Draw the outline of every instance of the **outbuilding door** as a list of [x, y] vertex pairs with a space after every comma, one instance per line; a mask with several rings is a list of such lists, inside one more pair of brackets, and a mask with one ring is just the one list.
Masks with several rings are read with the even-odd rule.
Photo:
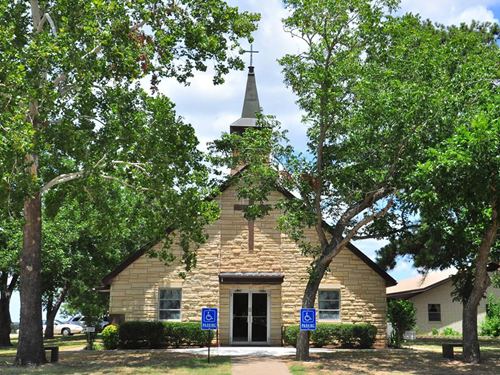
[[264, 292], [232, 292], [231, 299], [231, 344], [269, 344], [269, 302], [268, 293]]

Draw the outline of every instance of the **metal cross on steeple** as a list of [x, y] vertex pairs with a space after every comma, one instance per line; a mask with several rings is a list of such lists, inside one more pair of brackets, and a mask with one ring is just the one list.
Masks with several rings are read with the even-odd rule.
[[259, 51], [254, 51], [253, 48], [253, 44], [251, 44], [250, 49], [251, 50], [244, 50], [243, 53], [250, 53], [250, 65], [248, 66], [253, 66], [253, 54], [255, 53], [259, 53]]

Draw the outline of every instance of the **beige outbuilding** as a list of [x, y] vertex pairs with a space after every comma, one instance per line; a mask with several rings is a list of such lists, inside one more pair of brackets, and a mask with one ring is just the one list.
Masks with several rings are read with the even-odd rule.
[[[431, 334], [433, 330], [437, 330], [441, 334], [445, 328], [450, 328], [462, 334], [463, 305], [459, 302], [453, 300], [453, 283], [451, 278], [455, 271], [451, 270], [444, 270], [446, 271], [432, 272], [401, 281], [395, 286], [387, 287], [387, 294], [388, 298], [397, 298], [406, 299], [412, 302], [416, 309], [416, 329], [418, 334]], [[486, 299], [483, 299], [478, 307], [478, 326], [480, 326], [486, 316]], [[487, 290], [486, 295], [493, 294], [496, 298], [500, 298], [500, 289], [491, 287]]]

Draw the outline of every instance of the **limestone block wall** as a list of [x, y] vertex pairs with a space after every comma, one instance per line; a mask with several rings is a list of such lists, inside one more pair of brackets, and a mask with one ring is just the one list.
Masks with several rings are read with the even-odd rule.
[[[157, 259], [143, 255], [113, 279], [110, 294], [110, 314], [124, 314], [126, 320], [158, 320], [158, 290], [163, 287], [182, 287], [182, 321], [200, 320], [201, 307], [220, 307], [220, 336], [223, 343], [229, 339], [229, 300], [230, 290], [236, 288], [245, 289], [246, 285], [219, 285], [218, 276], [219, 272], [279, 272], [284, 274], [284, 280], [282, 285], [250, 286], [257, 288], [264, 287], [271, 291], [272, 317], [271, 322], [272, 344], [280, 344], [281, 325], [298, 324], [302, 295], [308, 278], [307, 269], [311, 259], [302, 256], [297, 245], [284, 234], [277, 231], [278, 212], [273, 212], [264, 218], [255, 221], [254, 250], [248, 249], [248, 223], [241, 211], [234, 209], [234, 204], [246, 204], [237, 199], [235, 187], [230, 187], [217, 198], [222, 211], [219, 220], [206, 228], [209, 240], [198, 249], [197, 267], [187, 274], [184, 280], [178, 274], [184, 270], [179, 261], [167, 266]], [[343, 249], [332, 263], [329, 271], [322, 281], [320, 288], [340, 290], [341, 307], [340, 322], [370, 322], [378, 327], [377, 346], [385, 346], [386, 318], [385, 280], [348, 249]], [[282, 198], [281, 193], [275, 192], [269, 197], [272, 203]], [[180, 258], [180, 250], [175, 244], [171, 251]], [[315, 243], [315, 234], [312, 229], [307, 236]]]

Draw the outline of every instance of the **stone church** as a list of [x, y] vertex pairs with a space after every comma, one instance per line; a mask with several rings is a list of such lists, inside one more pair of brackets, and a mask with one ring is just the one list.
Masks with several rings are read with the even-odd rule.
[[[238, 200], [236, 189], [229, 181], [221, 187], [221, 194], [215, 198], [220, 207], [220, 218], [206, 228], [209, 240], [197, 250], [197, 266], [183, 279], [178, 274], [185, 270], [179, 260], [167, 266], [160, 259], [148, 257], [148, 251], [159, 244], [144, 247], [131, 255], [103, 279], [104, 291], [110, 291], [110, 315], [115, 321], [136, 320], [201, 321], [201, 307], [217, 307], [219, 311], [219, 341], [221, 345], [281, 345], [283, 326], [298, 324], [302, 296], [308, 277], [307, 268], [311, 260], [302, 255], [297, 245], [277, 228], [278, 211], [274, 211], [264, 218], [248, 222], [244, 217], [243, 211], [246, 201]], [[378, 328], [376, 347], [384, 347], [386, 340], [386, 287], [395, 285], [396, 281], [353, 245], [349, 243], [331, 263], [331, 272], [327, 273], [321, 283], [316, 302], [318, 322], [370, 322]], [[256, 126], [256, 113], [260, 111], [254, 68], [250, 65], [241, 118], [230, 125], [230, 132], [241, 132], [250, 127]], [[276, 191], [268, 198], [271, 204], [292, 194], [285, 191]], [[174, 244], [172, 250], [177, 259], [181, 258], [181, 249]], [[312, 228], [308, 235], [312, 242], [317, 238]]]

